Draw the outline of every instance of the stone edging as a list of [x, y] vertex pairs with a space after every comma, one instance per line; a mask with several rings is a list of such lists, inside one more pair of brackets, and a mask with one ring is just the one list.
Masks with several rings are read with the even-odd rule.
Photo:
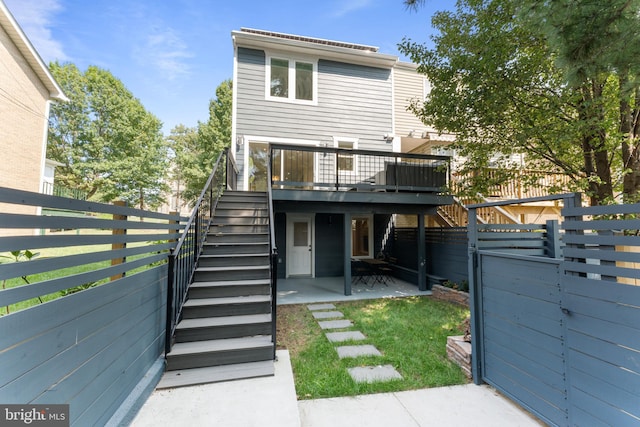
[[432, 285], [432, 293], [431, 298], [439, 300], [446, 301], [469, 308], [469, 295], [467, 292], [463, 292], [450, 288], [440, 285]]
[[459, 366], [460, 366], [462, 370], [468, 379], [472, 378], [471, 364], [472, 356], [472, 350], [471, 343], [464, 341], [464, 336], [448, 336], [447, 341], [446, 350], [448, 358]]

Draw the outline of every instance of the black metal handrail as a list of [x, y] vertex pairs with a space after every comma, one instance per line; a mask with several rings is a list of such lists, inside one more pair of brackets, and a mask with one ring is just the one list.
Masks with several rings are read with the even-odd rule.
[[214, 213], [219, 198], [227, 185], [228, 177], [226, 165], [220, 163], [228, 163], [228, 150], [224, 150], [219, 156], [215, 164], [212, 172], [195, 205], [192, 213], [185, 226], [184, 231], [169, 255], [168, 268], [167, 309], [166, 323], [165, 354], [170, 352], [172, 345], [172, 338], [181, 315], [183, 306], [186, 300], [189, 286], [193, 279], [198, 259], [206, 238], [206, 234]]
[[275, 237], [275, 221], [273, 205], [272, 186], [271, 161], [271, 155], [267, 162], [267, 194], [269, 218], [269, 227], [270, 271], [271, 293], [272, 332], [273, 356], [275, 361], [276, 356], [277, 336], [276, 338], [277, 328], [276, 324], [277, 318], [277, 276], [278, 254]]
[[272, 171], [270, 175], [275, 189], [320, 190], [354, 190], [432, 192], [439, 193], [445, 191], [450, 181], [450, 157], [446, 156], [364, 150], [355, 150], [333, 147], [303, 146], [298, 145], [270, 144], [270, 151]]

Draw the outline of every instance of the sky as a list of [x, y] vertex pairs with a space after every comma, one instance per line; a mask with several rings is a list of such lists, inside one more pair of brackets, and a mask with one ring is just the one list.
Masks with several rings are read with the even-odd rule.
[[402, 0], [319, 0], [315, 1], [271, 0], [4, 0], [5, 4], [45, 62], [71, 62], [84, 71], [91, 64], [108, 70], [123, 83], [146, 108], [163, 122], [163, 131], [166, 135], [178, 124], [193, 126], [208, 119], [208, 105], [220, 83], [233, 77], [233, 51], [231, 31], [244, 27], [375, 46], [383, 53], [397, 55], [404, 61], [396, 46], [406, 37], [417, 42], [430, 44], [431, 18], [434, 11], [452, 9], [455, 0], [429, 0], [417, 11], [406, 10]]

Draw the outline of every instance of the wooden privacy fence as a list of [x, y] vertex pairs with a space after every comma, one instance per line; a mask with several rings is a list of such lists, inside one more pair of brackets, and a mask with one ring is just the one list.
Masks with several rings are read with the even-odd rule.
[[[469, 237], [473, 362], [474, 381], [490, 383], [548, 424], [561, 426], [586, 425], [640, 425], [640, 362], [640, 286], [638, 286], [640, 255], [640, 204], [590, 207], [583, 208], [579, 196], [571, 194], [556, 196], [564, 202], [561, 227], [564, 246], [554, 253], [546, 250], [527, 254], [528, 231], [524, 231], [522, 243], [516, 243], [514, 235], [510, 247], [501, 249], [490, 239], [483, 239], [483, 226], [470, 221]], [[471, 219], [474, 215], [475, 206], [470, 206]]]
[[[0, 266], [0, 367], [0, 403], [69, 404], [71, 425], [94, 425], [117, 424], [126, 419], [128, 407], [135, 407], [135, 401], [145, 399], [163, 371], [162, 358], [166, 309], [167, 263], [168, 250], [174, 246], [186, 218], [129, 208], [0, 188], [0, 249], [4, 262]], [[18, 214], [25, 206], [35, 207], [48, 215]]]

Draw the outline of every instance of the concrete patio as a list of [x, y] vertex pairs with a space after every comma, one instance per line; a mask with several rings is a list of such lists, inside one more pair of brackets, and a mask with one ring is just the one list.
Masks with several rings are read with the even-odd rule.
[[488, 386], [465, 385], [350, 397], [297, 401], [288, 351], [280, 350], [275, 365], [275, 375], [270, 377], [155, 391], [132, 422], [133, 427], [181, 426], [190, 427], [220, 426], [233, 427], [363, 427], [492, 426], [505, 426], [538, 427], [542, 424], [520, 408]]
[[371, 299], [431, 295], [431, 291], [419, 291], [417, 285], [406, 282], [396, 278], [386, 284], [376, 283], [372, 285], [361, 283], [352, 284], [352, 295], [344, 296], [344, 277], [324, 277], [322, 278], [291, 278], [278, 280], [278, 305], [344, 301], [351, 301], [361, 299]]

